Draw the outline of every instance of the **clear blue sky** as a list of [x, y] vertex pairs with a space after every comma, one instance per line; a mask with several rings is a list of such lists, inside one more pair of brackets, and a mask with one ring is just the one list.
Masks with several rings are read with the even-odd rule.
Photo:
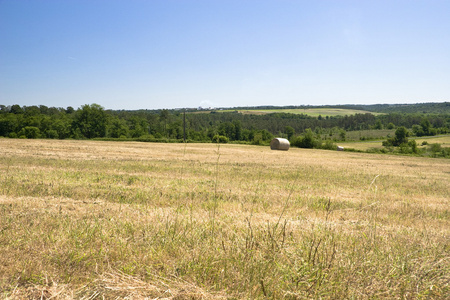
[[439, 102], [450, 101], [450, 0], [374, 0], [366, 1], [278, 0], [190, 0], [0, 0], [0, 105], [41, 105], [77, 108], [84, 104], [97, 103], [108, 109], [144, 109], [198, 107], [222, 107], [272, 105], [316, 105]]

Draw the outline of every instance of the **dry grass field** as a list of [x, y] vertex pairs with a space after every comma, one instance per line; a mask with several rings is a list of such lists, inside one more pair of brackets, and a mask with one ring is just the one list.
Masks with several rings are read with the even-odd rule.
[[301, 149], [274, 152], [267, 147], [239, 145], [187, 144], [0, 139], [0, 299], [247, 299], [381, 299], [442, 299], [450, 295], [450, 160]]

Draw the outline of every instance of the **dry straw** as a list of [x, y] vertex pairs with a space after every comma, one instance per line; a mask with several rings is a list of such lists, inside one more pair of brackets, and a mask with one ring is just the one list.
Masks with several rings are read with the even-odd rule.
[[281, 138], [275, 138], [271, 141], [270, 146], [271, 150], [281, 150], [285, 151], [289, 150], [290, 144], [290, 143], [287, 139]]

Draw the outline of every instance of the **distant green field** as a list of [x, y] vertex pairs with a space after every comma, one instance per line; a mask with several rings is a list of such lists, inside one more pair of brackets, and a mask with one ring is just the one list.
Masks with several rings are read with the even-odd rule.
[[[381, 139], [380, 141], [368, 141], [362, 142], [364, 141], [350, 142], [338, 142], [338, 145], [348, 148], [365, 151], [371, 148], [383, 148]], [[443, 147], [450, 147], [450, 135], [443, 136], [426, 137], [414, 138], [409, 139], [415, 140], [420, 147], [422, 147], [422, 142], [426, 140], [428, 144], [439, 143]]]
[[[239, 113], [246, 114], [258, 114], [281, 113], [304, 114], [314, 117], [318, 117], [320, 115], [324, 117], [327, 116], [340, 116], [360, 114], [371, 113], [375, 115], [379, 115], [381, 113], [373, 113], [368, 111], [360, 110], [347, 109], [325, 108], [313, 108], [309, 109], [278, 109], [256, 110], [251, 109], [247, 110], [238, 110]], [[220, 112], [228, 112], [235, 111], [237, 110], [223, 110]]]

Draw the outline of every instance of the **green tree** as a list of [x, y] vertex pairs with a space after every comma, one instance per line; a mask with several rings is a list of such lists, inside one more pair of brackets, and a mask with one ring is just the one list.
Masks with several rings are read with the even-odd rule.
[[235, 135], [234, 136], [234, 140], [240, 141], [241, 139], [242, 141], [242, 125], [241, 121], [237, 120], [234, 120], [233, 122]]
[[314, 141], [315, 143], [313, 132], [310, 130], [312, 129], [307, 129], [301, 143], [301, 147], [304, 148], [313, 148], [314, 146]]
[[437, 134], [437, 132], [436, 128], [433, 128], [433, 126], [429, 120], [428, 118], [423, 118], [421, 121], [420, 126], [422, 127], [423, 131], [423, 135], [429, 136], [433, 136]]
[[178, 139], [182, 139], [183, 137], [183, 127], [182, 120], [176, 120], [168, 125], [168, 136], [169, 138]]
[[395, 146], [397, 147], [403, 144], [407, 144], [408, 142], [408, 138], [407, 138], [409, 134], [407, 129], [405, 127], [401, 126], [396, 129], [394, 137], [390, 138], [383, 142], [383, 146]]
[[342, 141], [345, 141], [346, 139], [346, 131], [344, 129], [340, 129], [339, 134], [340, 137]]
[[10, 111], [11, 113], [16, 114], [23, 114], [24, 112], [23, 110], [19, 105], [15, 104], [16, 105], [12, 105]]
[[85, 137], [89, 139], [99, 137], [105, 137], [106, 133], [107, 123], [107, 116], [104, 110], [100, 105], [96, 104], [90, 105], [82, 105], [81, 109], [77, 110], [75, 118], [73, 125], [73, 128], [76, 132], [77, 128], [81, 134]]
[[218, 130], [219, 135], [221, 135], [225, 136], [230, 140], [234, 140], [235, 136], [235, 127], [233, 123], [229, 122], [224, 122], [220, 124]]
[[169, 111], [166, 109], [162, 109], [160, 112], [159, 117], [160, 121], [164, 123], [164, 136], [167, 137], [167, 123], [169, 119]]
[[67, 114], [73, 114], [75, 111], [73, 107], [70, 106], [69, 105], [65, 111]]
[[39, 137], [40, 136], [40, 132], [39, 128], [32, 126], [26, 126], [19, 132], [19, 136], [24, 136], [29, 139], [35, 139]]
[[377, 119], [377, 120], [374, 126], [374, 129], [378, 129], [379, 130], [383, 129], [383, 127], [382, 123], [380, 119]]
[[317, 143], [315, 139], [314, 140], [314, 135], [311, 129], [307, 128], [303, 137], [300, 136], [295, 138], [291, 145], [302, 148], [313, 148], [315, 147]]
[[52, 129], [56, 131], [59, 139], [63, 139], [68, 138], [70, 137], [71, 125], [71, 120], [66, 117], [62, 116], [58, 118], [54, 118], [52, 124]]
[[130, 118], [129, 122], [129, 126], [131, 137], [135, 138], [138, 137], [148, 134], [148, 125], [149, 127], [147, 120], [141, 117], [133, 116], [135, 117]]
[[41, 114], [49, 114], [49, 108], [47, 106], [43, 105], [39, 105], [39, 109]]
[[412, 130], [415, 136], [419, 136], [417, 137], [423, 136], [425, 135], [424, 131], [421, 125], [418, 125], [416, 124], [412, 126]]
[[56, 130], [52, 129], [48, 130], [45, 133], [46, 137], [50, 139], [57, 139], [58, 137], [58, 132]]
[[414, 140], [410, 140], [408, 143], [409, 147], [410, 147], [412, 152], [414, 153], [418, 153], [418, 151], [417, 142]]
[[289, 140], [295, 135], [295, 131], [293, 127], [289, 126], [285, 126], [285, 131], [284, 129], [286, 136], [287, 134], [287, 139]]
[[273, 139], [273, 135], [267, 130], [263, 129], [261, 132], [262, 140], [268, 142], [266, 141], [271, 141]]
[[387, 125], [387, 129], [394, 129], [395, 127], [395, 125], [391, 122]]
[[432, 126], [429, 120], [427, 119], [429, 118], [423, 118], [420, 123], [420, 125], [422, 128], [424, 135], [430, 135], [430, 130]]
[[408, 143], [408, 132], [406, 128], [402, 126], [396, 129], [395, 134], [393, 146], [399, 146], [399, 145], [404, 143]]
[[129, 129], [127, 123], [126, 125], [126, 121], [117, 117], [114, 117], [110, 123], [110, 124], [108, 128], [108, 135], [113, 138], [116, 138], [127, 137]]
[[23, 108], [24, 112], [27, 117], [30, 116], [37, 116], [41, 114], [41, 112], [38, 106], [24, 106]]
[[11, 133], [15, 133], [19, 126], [19, 121], [16, 114], [5, 114], [0, 117], [0, 136], [7, 136]]

